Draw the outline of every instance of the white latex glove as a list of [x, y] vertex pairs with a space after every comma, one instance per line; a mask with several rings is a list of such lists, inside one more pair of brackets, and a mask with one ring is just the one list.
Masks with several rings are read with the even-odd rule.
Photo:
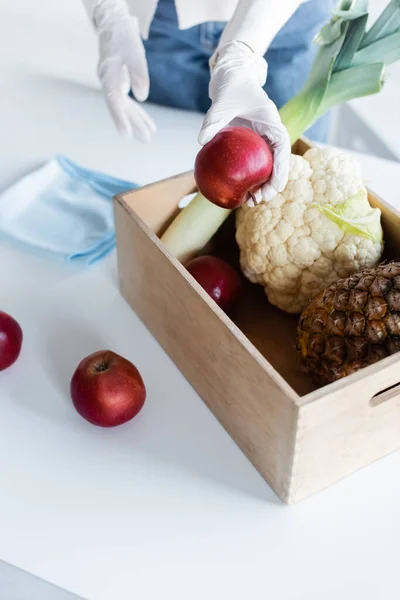
[[122, 0], [94, 0], [92, 10], [92, 20], [98, 36], [99, 54], [98, 73], [108, 107], [118, 130], [121, 134], [130, 137], [134, 136], [145, 142], [149, 141], [156, 128], [155, 123], [143, 108], [134, 100], [127, 95], [131, 88], [138, 101], [144, 101], [148, 97], [149, 89], [149, 77], [145, 51], [141, 37], [137, 18], [130, 15], [126, 2]]
[[231, 41], [221, 46], [210, 60], [211, 74], [209, 89], [209, 95], [212, 101], [212, 105], [205, 118], [199, 136], [199, 142], [202, 146], [209, 141], [223, 128], [230, 124], [244, 126], [254, 130], [268, 141], [274, 156], [274, 166], [271, 178], [261, 189], [262, 197], [267, 201], [271, 200], [278, 192], [282, 191], [287, 184], [291, 149], [288, 133], [282, 123], [277, 109], [262, 87], [265, 83], [267, 72], [267, 64], [263, 57], [256, 54], [243, 42]]

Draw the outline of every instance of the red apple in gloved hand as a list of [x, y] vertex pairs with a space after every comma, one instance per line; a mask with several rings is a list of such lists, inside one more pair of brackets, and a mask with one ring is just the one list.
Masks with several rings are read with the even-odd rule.
[[131, 362], [111, 351], [106, 350], [94, 353], [83, 359], [78, 366], [71, 380], [70, 392], [75, 408], [81, 416], [92, 424], [103, 427], [113, 427], [124, 423], [135, 417], [144, 405], [146, 394], [145, 386], [138, 370]]
[[226, 127], [216, 134], [213, 139], [203, 146], [196, 157], [194, 173], [197, 186], [202, 195], [211, 202], [223, 208], [234, 209], [240, 206], [250, 199], [255, 200], [254, 195], [270, 178], [273, 168], [273, 154], [267, 142], [257, 133], [244, 127]]
[[0, 371], [8, 368], [16, 361], [19, 356], [21, 349], [23, 337], [22, 329], [15, 319], [6, 313], [1, 311], [0, 312]]
[[238, 274], [233, 267], [221, 259], [211, 256], [200, 256], [188, 262], [186, 268], [193, 277], [223, 310], [226, 311], [231, 307], [236, 300], [241, 290], [241, 280]]

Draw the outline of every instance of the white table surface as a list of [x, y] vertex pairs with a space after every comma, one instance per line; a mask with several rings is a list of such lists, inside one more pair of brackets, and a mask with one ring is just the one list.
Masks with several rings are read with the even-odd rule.
[[[393, 454], [294, 508], [282, 505], [119, 295], [116, 278], [115, 256], [89, 270], [65, 267], [0, 245], [0, 308], [13, 314], [23, 327], [25, 337], [21, 359], [0, 377], [0, 558], [89, 600], [153, 600], [172, 597], [176, 600], [224, 599], [335, 600], [398, 598], [398, 555], [400, 528], [400, 453]], [[82, 164], [143, 183], [190, 169], [197, 150], [196, 138], [201, 116], [151, 107], [160, 128], [152, 144], [145, 146], [118, 138], [105, 110], [94, 76], [95, 43], [79, 1], [21, 0], [13, 3], [0, 3], [1, 74], [0, 115], [0, 189], [59, 151]], [[89, 426], [73, 409], [68, 390], [70, 376], [82, 356], [106, 346], [134, 361], [141, 371], [148, 387], [147, 405], [133, 422], [112, 431]], [[399, 165], [361, 156], [367, 181], [388, 200], [400, 206]], [[43, 595], [33, 589], [25, 596], [31, 600], [42, 600]]]

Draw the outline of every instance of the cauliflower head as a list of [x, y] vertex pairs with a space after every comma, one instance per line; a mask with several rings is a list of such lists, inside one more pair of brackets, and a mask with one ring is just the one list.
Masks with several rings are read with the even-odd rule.
[[335, 280], [349, 276], [353, 272], [376, 265], [382, 255], [383, 239], [379, 209], [371, 208], [358, 163], [353, 157], [337, 149], [329, 148], [312, 148], [302, 156], [292, 155], [288, 182], [283, 192], [278, 194], [268, 203], [263, 201], [255, 207], [244, 206], [236, 211], [236, 239], [240, 249], [240, 259], [242, 271], [249, 280], [263, 286], [270, 302], [286, 312], [299, 313], [320, 292]]

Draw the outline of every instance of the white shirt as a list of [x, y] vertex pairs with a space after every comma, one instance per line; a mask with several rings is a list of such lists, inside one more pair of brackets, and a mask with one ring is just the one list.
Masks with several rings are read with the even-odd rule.
[[[210, 21], [221, 21], [226, 22], [230, 20], [235, 10], [239, 0], [175, 0], [175, 5], [177, 13], [179, 29], [186, 29], [196, 25]], [[140, 30], [143, 39], [147, 39], [152, 21], [157, 8], [159, 0], [126, 0], [130, 13], [138, 18]], [[82, 0], [90, 15], [92, 0]], [[281, 2], [285, 2], [285, 0], [276, 0], [277, 8]], [[301, 0], [304, 2], [310, 1], [308, 0]]]
[[[211, 21], [229, 21], [233, 14], [239, 0], [175, 0], [175, 5], [177, 13], [179, 29], [186, 29], [204, 22]], [[159, 0], [126, 0], [131, 13], [139, 18], [140, 30], [143, 38], [147, 39], [149, 31]]]

